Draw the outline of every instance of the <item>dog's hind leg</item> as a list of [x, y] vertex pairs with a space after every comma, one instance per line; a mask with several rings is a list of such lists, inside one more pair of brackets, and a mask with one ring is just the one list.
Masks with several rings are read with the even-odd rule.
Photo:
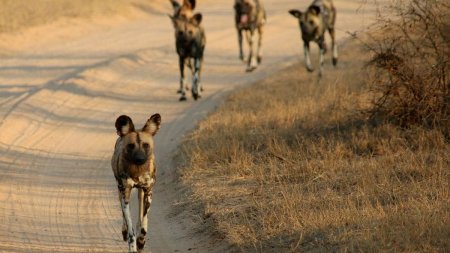
[[139, 234], [137, 240], [137, 247], [140, 251], [144, 248], [145, 244], [145, 238], [148, 230], [148, 215], [150, 208], [152, 200], [152, 191], [149, 189], [139, 189], [138, 195], [139, 201]]
[[128, 234], [127, 235], [128, 242], [129, 248], [129, 252], [137, 252], [136, 241], [136, 239], [132, 223], [130, 211], [130, 202], [131, 188], [126, 187], [121, 193], [121, 206], [123, 215], [126, 225]]

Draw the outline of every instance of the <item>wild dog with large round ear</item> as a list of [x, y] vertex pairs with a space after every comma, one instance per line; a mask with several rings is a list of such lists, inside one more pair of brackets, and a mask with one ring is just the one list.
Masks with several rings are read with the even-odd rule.
[[304, 46], [304, 52], [306, 69], [311, 72], [314, 71], [310, 58], [310, 49], [309, 44], [312, 40], [317, 43], [320, 49], [319, 59], [320, 63], [320, 68], [319, 75], [323, 74], [323, 59], [327, 49], [325, 42], [325, 31], [328, 31], [331, 37], [332, 41], [333, 58], [332, 59], [333, 65], [336, 66], [338, 59], [338, 55], [337, 46], [335, 42], [335, 30], [336, 10], [332, 1], [333, 0], [315, 0], [308, 8], [305, 12], [293, 9], [288, 12], [293, 16], [298, 19], [299, 25]]
[[201, 93], [203, 90], [200, 80], [203, 61], [203, 56], [206, 43], [206, 38], [204, 30], [201, 24], [203, 19], [202, 13], [197, 13], [188, 18], [177, 16], [169, 16], [171, 19], [175, 29], [175, 37], [176, 51], [179, 57], [180, 85], [178, 92], [181, 94], [180, 101], [186, 101], [186, 95], [187, 85], [185, 85], [185, 78], [184, 69], [186, 65], [192, 70], [192, 88], [191, 90], [193, 98], [196, 100], [201, 97]]
[[[127, 241], [129, 246], [129, 252], [135, 252], [144, 248], [148, 225], [148, 214], [152, 198], [152, 189], [156, 179], [156, 172], [154, 152], [154, 143], [153, 138], [157, 133], [160, 128], [161, 118], [160, 114], [153, 114], [147, 121], [141, 130], [136, 130], [131, 118], [126, 115], [122, 115], [117, 118], [115, 123], [116, 131], [119, 136], [116, 142], [111, 162], [112, 169], [117, 182], [119, 193], [119, 198], [122, 210], [123, 222], [122, 233], [124, 241]], [[139, 210], [139, 229], [137, 238], [134, 230], [129, 207], [131, 191], [134, 188], [138, 188]]]

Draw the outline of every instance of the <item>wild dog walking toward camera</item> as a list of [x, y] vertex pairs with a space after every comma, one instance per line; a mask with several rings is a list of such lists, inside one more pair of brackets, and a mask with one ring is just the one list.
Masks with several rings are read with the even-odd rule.
[[312, 40], [317, 43], [320, 49], [320, 70], [319, 74], [323, 73], [323, 59], [327, 49], [325, 42], [325, 32], [327, 29], [331, 37], [332, 43], [333, 56], [332, 61], [334, 66], [337, 64], [338, 56], [337, 46], [335, 42], [335, 32], [336, 10], [332, 1], [333, 0], [315, 0], [304, 13], [295, 9], [289, 11], [289, 13], [298, 19], [302, 37], [304, 44], [304, 50], [305, 62], [307, 70], [311, 72], [315, 70], [314, 69], [311, 64], [310, 57], [310, 49], [309, 44]]
[[[238, 36], [239, 52], [239, 58], [244, 61], [244, 55], [242, 43], [243, 38], [242, 34], [244, 30], [249, 47], [249, 53], [246, 71], [248, 72], [253, 71], [262, 60], [262, 44], [263, 28], [266, 21], [266, 13], [263, 5], [260, 0], [235, 0], [234, 8], [235, 10], [235, 22]], [[256, 34], [258, 34], [258, 40], [256, 44]]]
[[173, 3], [174, 12], [174, 16], [170, 16], [175, 30], [175, 38], [176, 50], [179, 57], [180, 81], [180, 88], [177, 93], [181, 93], [180, 101], [186, 100], [186, 90], [184, 69], [186, 64], [191, 71], [192, 75], [192, 85], [191, 90], [193, 98], [196, 100], [201, 97], [201, 92], [204, 91], [200, 81], [204, 51], [206, 43], [205, 31], [201, 25], [202, 17], [201, 13], [192, 14], [192, 11], [195, 6], [195, 0], [185, 0], [181, 7]]
[[[130, 117], [123, 115], [117, 118], [115, 125], [119, 137], [116, 142], [114, 151], [111, 162], [113, 172], [118, 185], [119, 197], [123, 215], [123, 222], [122, 233], [124, 241], [127, 241], [129, 246], [129, 252], [135, 252], [144, 248], [148, 224], [148, 214], [152, 200], [152, 189], [156, 179], [156, 173], [155, 160], [153, 152], [154, 148], [153, 136], [158, 132], [161, 122], [161, 115], [155, 114], [149, 118], [144, 126], [141, 130], [136, 130]], [[139, 221], [138, 225], [139, 235], [136, 237], [131, 218], [130, 209], [130, 195], [133, 188], [138, 188], [139, 210]]]

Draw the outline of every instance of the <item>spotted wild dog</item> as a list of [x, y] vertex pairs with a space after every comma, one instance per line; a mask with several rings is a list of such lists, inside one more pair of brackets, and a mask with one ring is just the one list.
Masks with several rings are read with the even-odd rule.
[[192, 85], [191, 90], [193, 98], [196, 100], [201, 97], [201, 93], [203, 90], [200, 80], [203, 62], [203, 58], [206, 42], [206, 38], [204, 29], [201, 24], [202, 20], [202, 14], [200, 13], [190, 14], [189, 10], [192, 11], [195, 6], [195, 0], [184, 0], [183, 6], [179, 7], [173, 4], [175, 16], [168, 15], [172, 21], [175, 31], [175, 39], [176, 51], [179, 57], [180, 83], [180, 88], [177, 92], [181, 94], [180, 101], [186, 101], [186, 92], [187, 88], [185, 84], [185, 75], [184, 70], [186, 66], [192, 71]]
[[[262, 60], [262, 44], [263, 28], [266, 21], [266, 13], [263, 5], [260, 0], [235, 0], [234, 6], [235, 14], [235, 23], [238, 35], [239, 53], [239, 58], [244, 61], [244, 54], [242, 44], [243, 38], [242, 34], [244, 30], [249, 47], [249, 53], [246, 71], [249, 72], [253, 71]], [[258, 36], [258, 40], [256, 43], [256, 36]]]
[[[135, 252], [144, 248], [148, 225], [148, 214], [152, 200], [152, 189], [155, 183], [156, 177], [156, 171], [154, 153], [154, 143], [153, 138], [160, 128], [161, 118], [160, 114], [154, 114], [149, 118], [144, 126], [141, 130], [136, 130], [130, 117], [123, 115], [117, 118], [115, 125], [117, 132], [119, 136], [116, 142], [114, 151], [111, 162], [113, 173], [118, 184], [119, 198], [123, 215], [123, 222], [122, 233], [124, 241], [128, 241], [129, 252]], [[133, 188], [138, 188], [139, 211], [138, 236], [136, 237], [132, 222], [130, 211], [130, 195]]]
[[324, 55], [327, 49], [325, 42], [325, 31], [328, 31], [331, 37], [333, 54], [332, 61], [334, 66], [336, 66], [338, 59], [338, 55], [337, 46], [335, 42], [335, 32], [336, 10], [332, 0], [314, 0], [304, 13], [295, 9], [290, 10], [289, 13], [298, 19], [299, 24], [304, 45], [304, 52], [306, 68], [310, 72], [315, 71], [311, 64], [309, 43], [313, 41], [317, 43], [319, 47], [319, 57], [320, 65], [319, 74], [321, 75], [323, 71], [323, 67]]

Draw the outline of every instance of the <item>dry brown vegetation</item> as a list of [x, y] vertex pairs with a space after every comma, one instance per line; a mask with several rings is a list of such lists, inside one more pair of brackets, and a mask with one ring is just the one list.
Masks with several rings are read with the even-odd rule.
[[126, 0], [122, 1], [114, 0], [76, 0], [74, 1], [66, 0], [0, 0], [0, 33], [4, 33], [15, 32], [28, 27], [50, 23], [64, 17], [66, 18], [89, 17], [100, 15], [125, 14], [130, 10], [130, 6], [143, 5], [148, 4], [152, 1], [136, 0]]
[[445, 127], [448, 135], [450, 112], [450, 2], [437, 0], [427, 1], [416, 0], [408, 1], [394, 0], [389, 9], [389, 14], [382, 15], [377, 25], [382, 34], [372, 36], [370, 41], [367, 45], [374, 54], [369, 66], [373, 68], [374, 78], [372, 84], [373, 91], [377, 92], [374, 111], [374, 115], [384, 117], [403, 126], [408, 126], [412, 124], [435, 127]]
[[[450, 146], [446, 128], [442, 124], [422, 126], [414, 123], [405, 128], [393, 121], [369, 117], [365, 112], [380, 108], [374, 97], [372, 80], [375, 76], [372, 68], [360, 68], [377, 55], [363, 50], [364, 46], [351, 42], [341, 49], [340, 70], [327, 72], [320, 82], [316, 76], [303, 72], [303, 66], [296, 65], [250, 87], [246, 87], [231, 95], [223, 105], [198, 127], [183, 143], [181, 152], [182, 180], [192, 193], [192, 201], [202, 214], [198, 221], [209, 232], [219, 236], [242, 252], [449, 252], [450, 245]], [[436, 114], [433, 121], [442, 122], [449, 119], [437, 118], [445, 114]]]

